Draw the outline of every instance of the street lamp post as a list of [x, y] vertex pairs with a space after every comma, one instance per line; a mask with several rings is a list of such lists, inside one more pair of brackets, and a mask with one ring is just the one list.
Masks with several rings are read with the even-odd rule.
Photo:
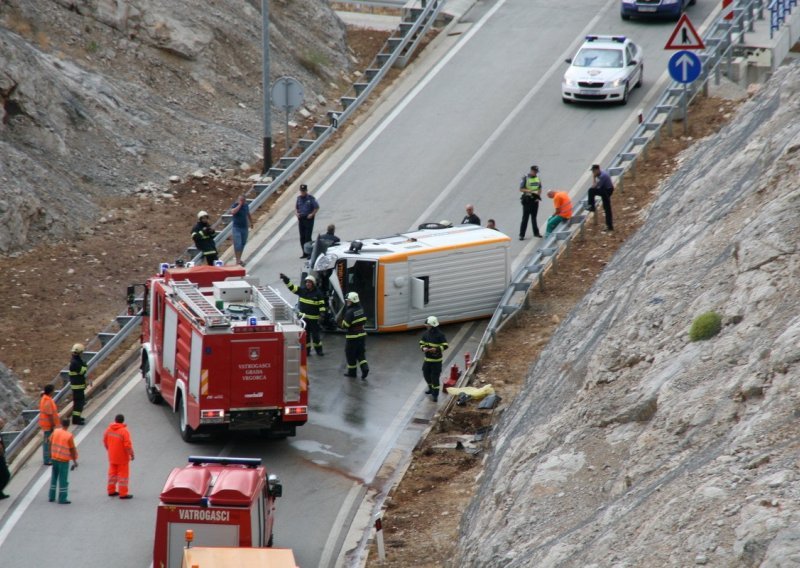
[[263, 103], [263, 164], [262, 175], [264, 175], [272, 168], [272, 147], [270, 97], [270, 79], [269, 40], [269, 19], [268, 0], [262, 0], [262, 81]]

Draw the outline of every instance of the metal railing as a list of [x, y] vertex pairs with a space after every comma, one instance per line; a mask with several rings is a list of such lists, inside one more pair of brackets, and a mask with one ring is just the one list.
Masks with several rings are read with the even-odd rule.
[[[356, 83], [352, 86], [353, 96], [342, 96], [340, 100], [343, 110], [328, 113], [329, 125], [315, 124], [305, 135], [309, 137], [299, 139], [267, 174], [272, 180], [265, 183], [256, 183], [246, 194], [254, 196], [247, 199], [252, 210], [256, 211], [272, 194], [295, 174], [330, 138], [367, 98], [393, 66], [405, 65], [422, 37], [430, 28], [444, 4], [444, 0], [421, 0], [420, 7], [411, 2], [404, 10], [399, 27], [388, 39], [365, 73], [367, 81]], [[140, 315], [129, 315], [125, 312], [99, 333], [88, 344], [84, 355], [87, 360], [88, 371], [92, 372], [102, 362], [138, 327]], [[7, 460], [12, 460], [22, 447], [38, 433], [38, 403], [32, 408], [23, 410], [19, 415], [7, 423], [2, 435], [7, 447]], [[55, 401], [58, 405], [65, 400], [69, 391], [67, 371], [63, 369], [51, 382], [56, 389]], [[214, 239], [218, 245], [231, 235], [230, 215], [222, 215], [212, 226], [222, 228]], [[201, 256], [194, 247], [189, 247], [179, 258], [197, 263]]]
[[[661, 129], [665, 126], [671, 135], [673, 121], [684, 106], [693, 100], [698, 93], [706, 89], [708, 81], [713, 77], [717, 85], [724, 66], [726, 75], [730, 75], [733, 59], [743, 46], [745, 34], [754, 31], [755, 21], [764, 19], [765, 0], [738, 0], [734, 5], [731, 19], [727, 20], [721, 17], [714, 21], [702, 39], [707, 47], [699, 54], [704, 69], [696, 81], [685, 87], [674, 81], [667, 86], [659, 99], [619, 152], [613, 157], [607, 170], [614, 180], [616, 188], [622, 191], [626, 172], [635, 172], [636, 162], [651, 143], [658, 142]], [[461, 375], [457, 386], [468, 384], [479, 362], [503, 325], [525, 305], [531, 288], [543, 285], [543, 273], [555, 265], [558, 257], [570, 244], [575, 234], [582, 233], [586, 219], [587, 198], [584, 196], [574, 209], [575, 214], [569, 223], [562, 223], [556, 230], [513, 275], [511, 282], [489, 322], [474, 355], [469, 369]], [[452, 396], [443, 410], [447, 412], [453, 403]], [[798, 0], [772, 0], [772, 2], [793, 3]]]
[[774, 32], [780, 28], [790, 14], [792, 7], [797, 7], [797, 0], [771, 0], [769, 5], [770, 17], [770, 38], [773, 38]]
[[[329, 124], [315, 124], [286, 152], [266, 174], [272, 180], [266, 183], [256, 183], [246, 194], [250, 208], [254, 211], [295, 174], [329, 139], [352, 115], [369, 96], [393, 66], [401, 67], [406, 65], [424, 35], [434, 23], [444, 4], [444, 0], [421, 0], [420, 6], [416, 6], [416, 2], [409, 3], [404, 9], [400, 24], [364, 72], [365, 82], [357, 82], [352, 85], [351, 92], [340, 97], [341, 111], [331, 111], [327, 113]], [[232, 231], [229, 215], [223, 215], [213, 224], [214, 228], [221, 227], [214, 242], [220, 244], [230, 236]], [[181, 258], [197, 263], [202, 257], [195, 247], [189, 247]]]

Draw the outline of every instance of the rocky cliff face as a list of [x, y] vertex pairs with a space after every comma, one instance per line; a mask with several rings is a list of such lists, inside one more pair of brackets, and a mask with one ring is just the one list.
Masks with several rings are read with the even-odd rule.
[[[781, 69], [758, 97], [748, 102], [728, 128], [692, 148], [673, 177], [666, 181], [643, 229], [627, 242], [586, 297], [563, 324], [530, 373], [525, 389], [502, 419], [478, 495], [462, 521], [462, 538], [456, 566], [535, 566], [630, 567], [653, 566], [784, 566], [800, 564], [800, 480], [798, 473], [800, 402], [800, 259], [798, 252], [800, 221], [800, 66]], [[708, 341], [690, 342], [688, 331], [695, 316], [713, 310], [723, 316], [722, 332]]]
[[[242, 161], [256, 162], [260, 158], [262, 143], [261, 1], [253, 0], [5, 0], [0, 6], [0, 253], [14, 252], [54, 238], [70, 238], [96, 217], [104, 198], [134, 191], [142, 182], [163, 182], [170, 174], [181, 174], [201, 166], [238, 167]], [[274, 0], [270, 1], [271, 76], [294, 75], [304, 84], [307, 101], [317, 105], [316, 95], [343, 79], [340, 74], [350, 66], [343, 25], [327, 3], [316, 0]]]

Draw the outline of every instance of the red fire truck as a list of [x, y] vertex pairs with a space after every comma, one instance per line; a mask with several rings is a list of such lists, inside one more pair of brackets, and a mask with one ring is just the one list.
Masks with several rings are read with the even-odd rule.
[[187, 529], [193, 531], [193, 544], [202, 547], [271, 547], [273, 543], [273, 529], [276, 499], [282, 495], [282, 486], [275, 475], [269, 475], [259, 459], [191, 456], [187, 466], [173, 469], [162, 490], [157, 512], [153, 558], [153, 568], [181, 568]]
[[237, 266], [209, 266], [175, 267], [163, 263], [160, 273], [146, 281], [142, 303], [141, 368], [148, 398], [155, 405], [165, 400], [179, 416], [179, 429], [184, 440], [189, 441], [198, 433], [219, 430], [258, 430], [276, 437], [294, 436], [297, 427], [307, 422], [308, 392], [304, 325], [291, 306], [271, 287], [260, 286], [255, 278], [247, 278], [244, 268]]

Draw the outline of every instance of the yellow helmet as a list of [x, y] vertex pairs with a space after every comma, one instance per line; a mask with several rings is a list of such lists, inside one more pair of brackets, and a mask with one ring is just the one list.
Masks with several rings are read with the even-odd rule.
[[82, 343], [77, 343], [72, 346], [71, 352], [80, 354], [84, 352], [85, 348], [85, 347]]

